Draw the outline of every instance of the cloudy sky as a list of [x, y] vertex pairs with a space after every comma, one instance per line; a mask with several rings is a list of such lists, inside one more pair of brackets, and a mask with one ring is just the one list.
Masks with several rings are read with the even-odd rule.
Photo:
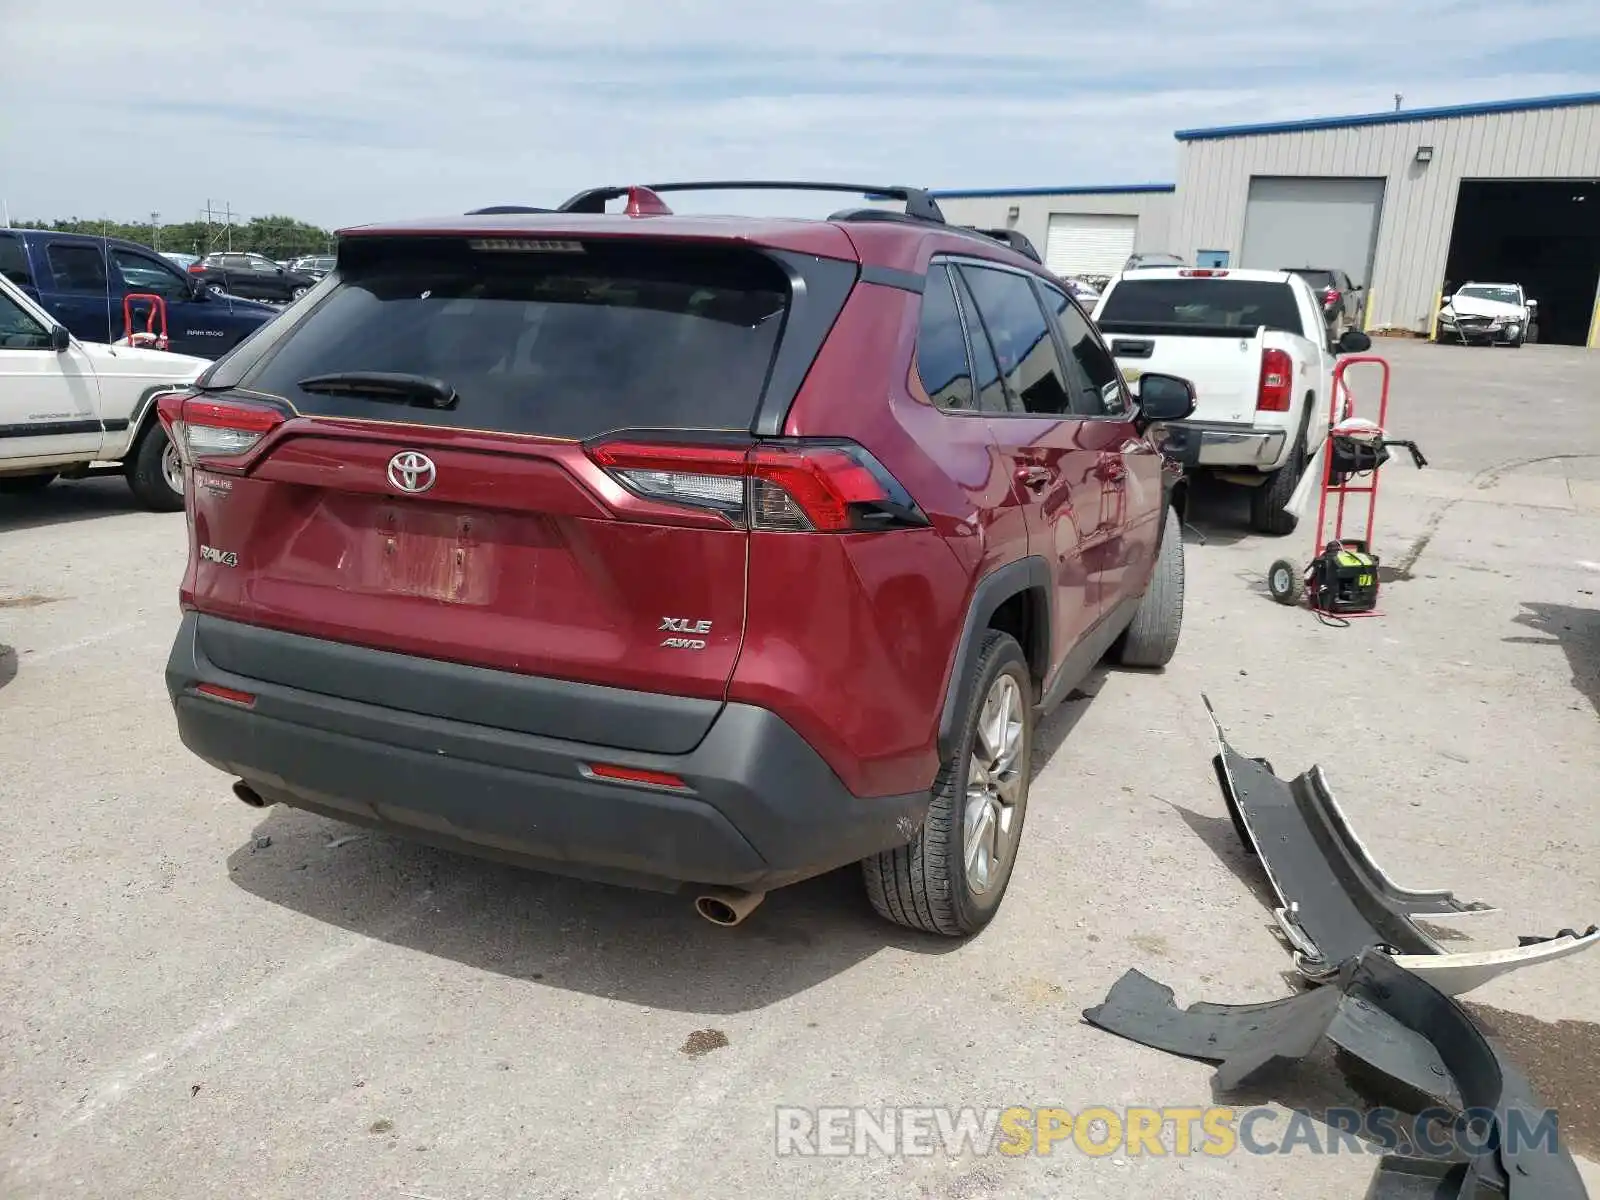
[[944, 187], [1080, 185], [1171, 180], [1175, 173], [1174, 129], [1391, 109], [1398, 91], [1409, 108], [1600, 89], [1600, 4], [1592, 0], [1232, 0], [1106, 0], [744, 0], [274, 0], [79, 0], [68, 7], [0, 0], [7, 52], [0, 87], [0, 193], [14, 217], [194, 218], [207, 199], [245, 214], [285, 213], [326, 225], [455, 211], [492, 203], [552, 203], [589, 184], [706, 176], [843, 178]]

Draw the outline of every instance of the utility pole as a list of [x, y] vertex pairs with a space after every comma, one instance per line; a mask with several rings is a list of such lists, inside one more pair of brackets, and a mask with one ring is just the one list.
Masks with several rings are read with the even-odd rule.
[[152, 232], [152, 249], [159, 253], [160, 226], [159, 221], [160, 215], [159, 211], [151, 211], [150, 215]]
[[1402, 106], [1403, 98], [1403, 94], [1399, 93], [1394, 93], [1395, 111], [1400, 111]]

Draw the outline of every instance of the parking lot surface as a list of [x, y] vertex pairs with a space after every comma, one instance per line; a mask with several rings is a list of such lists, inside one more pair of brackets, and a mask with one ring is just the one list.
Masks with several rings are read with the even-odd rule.
[[[778, 1106], [1058, 1107], [1211, 1105], [1210, 1068], [1119, 1040], [1079, 1020], [1129, 966], [1172, 985], [1179, 1001], [1266, 1001], [1292, 989], [1256, 865], [1242, 853], [1214, 778], [1206, 693], [1241, 752], [1269, 757], [1283, 777], [1320, 762], [1377, 860], [1406, 885], [1444, 887], [1502, 908], [1468, 927], [1492, 945], [1600, 919], [1600, 355], [1553, 346], [1497, 352], [1380, 340], [1395, 369], [1391, 430], [1419, 441], [1433, 464], [1419, 473], [1402, 457], [1385, 469], [1376, 543], [1386, 565], [1381, 617], [1334, 629], [1270, 602], [1263, 577], [1273, 558], [1309, 551], [1309, 530], [1282, 541], [1247, 535], [1239, 497], [1207, 488], [1191, 513], [1188, 610], [1178, 658], [1159, 675], [1102, 670], [1038, 732], [1033, 791], [1017, 874], [997, 922], [965, 945], [912, 935], [874, 918], [851, 871], [778, 892], [736, 930], [701, 921], [687, 900], [556, 879], [434, 851], [292, 811], [248, 809], [177, 741], [162, 679], [184, 556], [184, 517], [139, 513], [118, 480], [56, 485], [38, 498], [0, 497], [0, 640], [16, 650], [0, 691], [0, 1195], [25, 1197], [624, 1197], [1351, 1196], [1362, 1196], [1377, 1159], [1360, 1154], [1087, 1155], [1065, 1140], [1048, 1155], [806, 1157], [775, 1152]], [[1599, 953], [1511, 975], [1471, 995], [1562, 1118], [1570, 1146], [1600, 1158]], [[1315, 1109], [1358, 1101], [1330, 1062], [1314, 1060], [1244, 1100]]]

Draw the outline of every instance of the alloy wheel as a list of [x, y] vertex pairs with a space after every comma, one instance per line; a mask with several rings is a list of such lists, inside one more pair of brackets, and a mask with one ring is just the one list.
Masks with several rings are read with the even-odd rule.
[[1002, 673], [995, 679], [983, 701], [971, 750], [963, 822], [963, 852], [968, 889], [979, 897], [1003, 882], [1020, 831], [1022, 795], [1027, 764], [1023, 760], [1025, 720], [1021, 690], [1013, 675]]

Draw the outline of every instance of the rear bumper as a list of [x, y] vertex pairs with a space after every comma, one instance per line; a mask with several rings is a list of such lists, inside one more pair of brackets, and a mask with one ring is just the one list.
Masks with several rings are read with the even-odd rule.
[[[542, 736], [286, 686], [223, 670], [208, 659], [196, 630], [230, 624], [190, 613], [183, 620], [165, 672], [181, 739], [197, 756], [246, 782], [266, 799], [458, 850], [556, 872], [662, 890], [703, 883], [765, 890], [819, 874], [911, 840], [926, 816], [929, 793], [869, 798], [854, 796], [803, 738], [773, 712], [750, 705], [726, 704], [696, 746], [684, 753], [652, 753]], [[387, 672], [404, 671], [410, 685], [390, 695], [426, 694], [450, 664], [253, 629], [252, 636], [281, 640], [284, 655], [308, 656], [324, 648], [332, 661], [369, 656]], [[689, 785], [680, 791], [597, 781], [583, 773], [594, 762], [669, 772]], [[250, 708], [208, 697], [194, 689], [203, 682], [255, 695]], [[647, 696], [616, 690], [618, 717], [632, 713]], [[541, 703], [561, 704], [560, 685], [543, 680]], [[573, 684], [592, 711], [598, 688]]]
[[1286, 455], [1287, 430], [1259, 430], [1251, 427], [1216, 423], [1187, 421], [1169, 426], [1170, 433], [1164, 450], [1187, 468], [1196, 467], [1271, 470], [1279, 466]]

